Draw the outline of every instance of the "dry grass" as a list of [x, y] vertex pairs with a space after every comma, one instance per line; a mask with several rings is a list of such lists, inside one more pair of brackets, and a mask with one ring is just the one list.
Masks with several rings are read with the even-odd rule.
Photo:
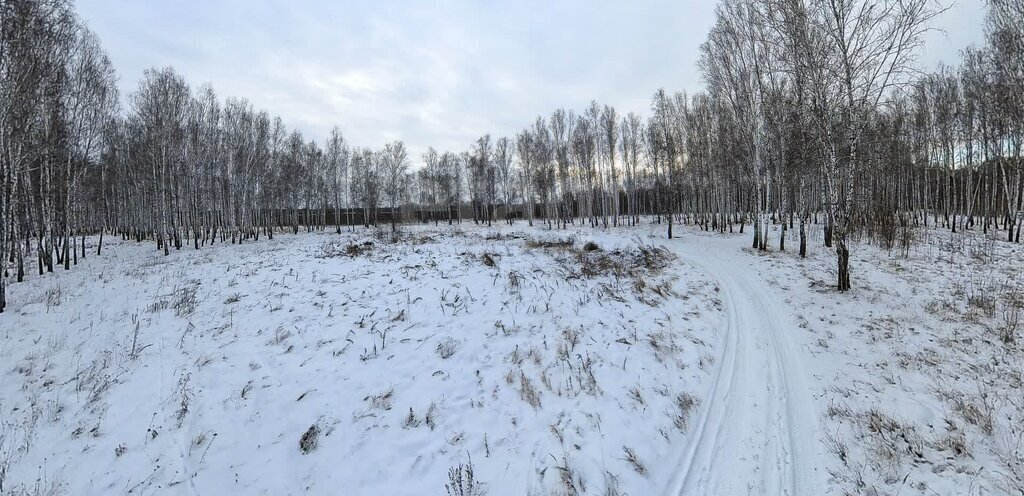
[[413, 408], [410, 407], [409, 412], [403, 422], [402, 427], [406, 429], [414, 428], [420, 425], [421, 421], [417, 418], [414, 412]]
[[849, 453], [847, 445], [839, 437], [828, 432], [826, 432], [823, 441], [827, 451], [831, 453], [839, 459], [844, 465], [848, 464]]
[[465, 464], [460, 463], [456, 466], [450, 468], [448, 474], [449, 482], [445, 484], [445, 489], [448, 496], [480, 496], [484, 494], [484, 484], [476, 478], [474, 467], [470, 458]]
[[313, 451], [318, 447], [321, 430], [318, 423], [314, 423], [301, 435], [299, 442], [299, 449], [302, 454], [308, 454]]
[[1019, 282], [1007, 287], [1002, 296], [1002, 309], [1000, 313], [1001, 319], [999, 327], [1000, 337], [1003, 342], [1008, 344], [1016, 342], [1017, 331], [1020, 325], [1022, 312], [1024, 314], [1024, 289]]
[[878, 464], [878, 468], [894, 476], [898, 473], [908, 457], [916, 463], [924, 459], [924, 453], [925, 443], [913, 425], [899, 421], [876, 408], [872, 408], [859, 416], [861, 425], [868, 443], [867, 448], [871, 454], [872, 463]]
[[[647, 289], [648, 284], [643, 279], [661, 274], [676, 257], [665, 248], [645, 245], [639, 245], [631, 249], [606, 251], [598, 249], [588, 250], [584, 249], [566, 250], [564, 254], [556, 256], [566, 279], [592, 279], [602, 277], [633, 280], [633, 291], [641, 292]], [[665, 287], [656, 287], [657, 291], [665, 292]]]
[[644, 475], [647, 473], [647, 469], [633, 449], [629, 447], [623, 446], [624, 460], [628, 462], [638, 474]]
[[571, 237], [561, 238], [542, 239], [530, 237], [526, 239], [525, 245], [529, 248], [553, 249], [567, 249], [572, 247], [575, 243], [575, 239]]
[[369, 402], [371, 408], [379, 410], [391, 410], [394, 398], [394, 388], [390, 388], [386, 391], [377, 395], [370, 395], [364, 398], [364, 400]]
[[346, 257], [351, 258], [363, 255], [368, 254], [372, 251], [374, 243], [371, 241], [366, 241], [359, 243], [348, 243], [335, 239], [321, 243], [315, 258], [331, 258]]
[[676, 395], [675, 402], [676, 411], [672, 418], [674, 426], [681, 431], [685, 431], [688, 425], [690, 415], [694, 408], [699, 405], [699, 400], [688, 392], [683, 392]]
[[278, 326], [275, 330], [272, 338], [267, 341], [267, 346], [275, 346], [284, 344], [291, 336], [293, 334], [282, 326]]
[[996, 408], [990, 393], [983, 391], [976, 395], [972, 395], [959, 392], [950, 392], [945, 395], [948, 400], [952, 402], [954, 411], [958, 413], [964, 421], [972, 425], [979, 427], [984, 434], [988, 435], [992, 435], [995, 423], [994, 419]]
[[185, 284], [175, 288], [173, 302], [171, 306], [175, 311], [176, 316], [182, 317], [192, 314], [195, 310], [198, 304], [197, 298], [198, 288], [200, 283], [196, 280], [191, 280]]
[[609, 472], [605, 471], [604, 482], [605, 482], [604, 489], [601, 496], [623, 496], [623, 493], [620, 487], [619, 478]]
[[46, 299], [46, 307], [48, 311], [54, 307], [60, 306], [63, 300], [63, 291], [61, 286], [57, 285], [52, 287], [46, 291], [45, 295]]
[[447, 359], [454, 355], [458, 351], [459, 342], [451, 337], [444, 337], [439, 342], [436, 348], [436, 351], [439, 357], [443, 359]]
[[424, 417], [424, 421], [432, 432], [436, 427], [437, 411], [437, 407], [436, 403], [432, 402], [429, 407]]
[[533, 384], [531, 380], [526, 376], [524, 372], [520, 371], [519, 377], [520, 387], [519, 389], [520, 397], [534, 408], [536, 409], [541, 407], [541, 402], [540, 393]]
[[523, 277], [517, 270], [513, 270], [508, 272], [507, 277], [507, 285], [508, 291], [512, 294], [516, 295], [520, 295], [522, 284]]

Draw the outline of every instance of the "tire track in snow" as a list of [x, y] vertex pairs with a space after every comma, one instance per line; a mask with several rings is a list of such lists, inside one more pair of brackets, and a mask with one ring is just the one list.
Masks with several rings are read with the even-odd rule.
[[819, 464], [822, 454], [816, 407], [811, 399], [810, 384], [802, 369], [800, 357], [789, 336], [796, 328], [785, 313], [786, 308], [764, 290], [765, 281], [746, 275], [755, 271], [752, 261], [725, 240], [691, 235], [672, 247], [679, 256], [718, 279], [726, 312], [721, 350], [711, 380], [677, 465], [679, 469], [663, 493], [675, 495], [754, 495], [816, 496], [825, 494]]

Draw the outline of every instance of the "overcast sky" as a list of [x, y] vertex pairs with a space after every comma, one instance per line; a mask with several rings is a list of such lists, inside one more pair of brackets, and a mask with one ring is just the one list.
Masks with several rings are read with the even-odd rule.
[[[118, 72], [123, 93], [133, 92], [144, 68], [173, 66], [194, 86], [210, 81], [220, 97], [243, 96], [319, 142], [337, 124], [353, 145], [378, 147], [393, 139], [404, 139], [416, 163], [426, 146], [455, 151], [465, 150], [480, 134], [509, 135], [560, 106], [579, 110], [592, 99], [614, 105], [620, 112], [645, 111], [655, 89], [697, 91], [701, 86], [695, 67], [699, 47], [713, 22], [713, 0], [589, 1], [529, 0], [485, 1], [179, 0], [78, 0], [78, 11], [101, 38]], [[982, 0], [961, 0], [939, 19], [938, 31], [930, 34], [920, 64], [930, 69], [940, 62], [956, 64], [959, 50], [982, 39]]]

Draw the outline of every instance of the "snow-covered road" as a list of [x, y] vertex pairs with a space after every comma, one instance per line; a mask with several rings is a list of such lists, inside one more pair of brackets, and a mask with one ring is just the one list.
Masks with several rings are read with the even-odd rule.
[[801, 356], [790, 335], [796, 329], [786, 311], [787, 306], [778, 301], [758, 278], [750, 256], [739, 251], [735, 243], [696, 234], [671, 242], [677, 254], [719, 280], [725, 309], [723, 346], [702, 405], [693, 422], [692, 432], [680, 456], [678, 472], [663, 493], [722, 495], [762, 494], [799, 496], [824, 494], [822, 454], [816, 408], [811, 397], [811, 383], [801, 364]]

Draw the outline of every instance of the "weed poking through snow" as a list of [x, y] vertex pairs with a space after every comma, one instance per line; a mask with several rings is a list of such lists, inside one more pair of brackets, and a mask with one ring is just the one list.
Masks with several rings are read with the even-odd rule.
[[628, 462], [633, 468], [637, 473], [642, 475], [646, 474], [647, 470], [645, 466], [640, 460], [638, 456], [633, 449], [629, 447], [623, 446], [624, 460]]
[[450, 337], [445, 337], [440, 340], [436, 348], [436, 351], [439, 357], [443, 359], [447, 359], [454, 355], [458, 349], [459, 342]]
[[445, 486], [446, 492], [448, 496], [480, 496], [484, 494], [484, 484], [476, 479], [474, 468], [471, 458], [465, 464], [459, 463], [458, 465], [450, 468], [448, 475], [449, 481]]
[[314, 423], [304, 432], [299, 441], [299, 448], [302, 454], [308, 454], [317, 448], [321, 431], [318, 423]]

